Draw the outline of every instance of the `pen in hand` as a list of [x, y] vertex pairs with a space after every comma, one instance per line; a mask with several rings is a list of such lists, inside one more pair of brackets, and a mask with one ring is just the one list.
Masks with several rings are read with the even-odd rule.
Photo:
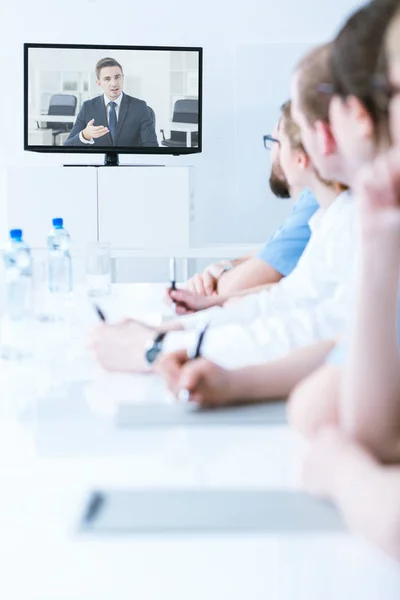
[[175, 289], [176, 291], [176, 261], [174, 257], [173, 256], [170, 260], [170, 289], [174, 291]]
[[99, 318], [102, 322], [106, 322], [106, 318], [104, 313], [97, 304], [94, 304], [94, 307], [97, 314]]
[[[170, 273], [170, 290], [174, 292], [177, 288], [176, 287], [176, 261], [174, 257], [173, 257], [171, 258], [170, 259], [169, 267]], [[172, 300], [171, 306], [174, 311], [176, 308], [176, 303]]]
[[[201, 350], [205, 335], [206, 332], [210, 324], [207, 324], [200, 332], [193, 352], [188, 351], [187, 355], [189, 360], [195, 360], [201, 356]], [[183, 403], [189, 403], [191, 395], [188, 389], [183, 388], [179, 392], [178, 396], [178, 400]]]

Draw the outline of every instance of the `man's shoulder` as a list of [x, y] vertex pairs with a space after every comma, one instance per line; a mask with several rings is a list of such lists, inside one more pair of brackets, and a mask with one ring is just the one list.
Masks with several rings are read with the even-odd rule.
[[356, 218], [356, 206], [353, 195], [350, 191], [346, 191], [339, 194], [332, 204], [328, 208], [324, 210], [322, 229], [326, 232], [331, 231], [337, 231], [344, 239], [346, 230], [350, 233], [353, 231], [355, 216]]
[[294, 205], [294, 211], [305, 210], [303, 209], [315, 210], [319, 209], [319, 205], [315, 196], [311, 190], [305, 187], [301, 192]]
[[297, 199], [291, 211], [288, 215], [283, 224], [281, 229], [289, 229], [298, 227], [307, 226], [309, 221], [318, 210], [320, 207], [313, 193], [309, 190], [305, 188]]
[[88, 100], [84, 101], [82, 105], [82, 109], [86, 109], [88, 108], [90, 109], [100, 104], [102, 99], [102, 96], [95, 96], [95, 97]]
[[124, 93], [124, 94], [123, 98], [131, 105], [135, 105], [135, 107], [140, 107], [144, 108], [147, 106], [145, 101], [135, 97], [129, 95]]
[[336, 198], [327, 211], [327, 213], [333, 217], [337, 218], [341, 214], [345, 215], [345, 219], [347, 214], [351, 214], [355, 213], [355, 204], [353, 194], [349, 189], [340, 193]]

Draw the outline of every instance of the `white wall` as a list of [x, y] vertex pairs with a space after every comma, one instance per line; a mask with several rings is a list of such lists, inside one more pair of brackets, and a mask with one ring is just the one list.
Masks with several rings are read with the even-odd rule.
[[[69, 156], [23, 153], [23, 89], [22, 42], [165, 45], [198, 45], [204, 47], [204, 126], [203, 153], [197, 156], [174, 158], [149, 158], [150, 163], [190, 164], [195, 166], [195, 202], [196, 218], [193, 224], [193, 243], [197, 245], [216, 242], [261, 241], [277, 226], [287, 208], [272, 199], [267, 187], [268, 163], [260, 147], [261, 136], [270, 130], [277, 115], [277, 104], [287, 99], [289, 74], [286, 70], [296, 54], [309, 45], [324, 41], [333, 34], [346, 15], [360, 3], [356, 0], [337, 0], [330, 2], [319, 0], [249, 0], [245, 2], [176, 0], [147, 2], [128, 0], [111, 3], [107, 0], [15, 0], [11, 3], [3, 2], [0, 11], [2, 34], [0, 41], [0, 61], [3, 92], [0, 96], [0, 114], [2, 118], [1, 170], [8, 165], [25, 164], [58, 164], [70, 161]], [[124, 162], [144, 162], [141, 157], [125, 157]], [[0, 220], [4, 204], [0, 203]], [[5, 226], [3, 218], [1, 234]]]

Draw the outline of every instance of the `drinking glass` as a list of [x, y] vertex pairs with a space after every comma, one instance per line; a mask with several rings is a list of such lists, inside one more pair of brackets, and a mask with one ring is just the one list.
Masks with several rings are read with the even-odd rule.
[[88, 244], [86, 256], [86, 282], [88, 295], [92, 297], [97, 297], [109, 294], [111, 290], [111, 255], [110, 244], [106, 242], [99, 242]]

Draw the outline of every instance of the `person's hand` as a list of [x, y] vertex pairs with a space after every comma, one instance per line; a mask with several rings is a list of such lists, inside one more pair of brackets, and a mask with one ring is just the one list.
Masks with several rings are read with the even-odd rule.
[[224, 369], [213, 363], [203, 358], [199, 358], [194, 360], [188, 360], [186, 351], [182, 350], [177, 352], [161, 356], [156, 362], [154, 370], [164, 378], [169, 388], [174, 395], [179, 399], [179, 392], [184, 389], [190, 391], [190, 400], [208, 408], [232, 404], [235, 400], [232, 372]]
[[206, 269], [202, 274], [197, 274], [186, 282], [186, 290], [190, 292], [195, 295], [204, 296], [210, 296], [217, 292], [218, 278], [213, 275]]
[[366, 242], [377, 237], [394, 241], [400, 245], [400, 149], [393, 149], [378, 157], [373, 164], [363, 169], [357, 179], [354, 190], [358, 203], [361, 223], [363, 240]]
[[211, 296], [203, 296], [195, 295], [187, 290], [172, 290], [169, 288], [166, 292], [167, 297], [170, 304], [174, 301], [176, 314], [179, 316], [190, 314], [216, 306], [220, 306], [223, 304], [224, 298], [217, 295]]
[[182, 372], [183, 366], [189, 361], [186, 350], [182, 349], [171, 353], [161, 354], [158, 357], [153, 366], [153, 371], [163, 378], [171, 392], [176, 396], [178, 396], [180, 390], [179, 386], [179, 382]]
[[345, 462], [348, 455], [354, 453], [354, 446], [342, 432], [337, 428], [330, 426], [322, 429], [318, 432], [312, 440], [309, 452], [304, 462], [302, 472], [302, 478], [306, 489], [312, 494], [328, 498], [333, 498], [336, 487], [336, 474]]
[[231, 261], [224, 260], [217, 263], [212, 263], [206, 268], [202, 274], [197, 274], [186, 282], [186, 287], [187, 290], [196, 295], [205, 296], [209, 296], [218, 294], [218, 282], [221, 276], [228, 267], [232, 267]]
[[109, 133], [109, 128], [102, 126], [94, 126], [95, 119], [92, 119], [87, 125], [85, 129], [82, 132], [83, 137], [88, 141], [100, 138]]
[[89, 345], [100, 365], [105, 369], [109, 371], [126, 372], [149, 372], [150, 368], [145, 358], [146, 345], [157, 333], [154, 328], [136, 321], [130, 320], [126, 320], [114, 325], [102, 323], [92, 332], [89, 341]]

